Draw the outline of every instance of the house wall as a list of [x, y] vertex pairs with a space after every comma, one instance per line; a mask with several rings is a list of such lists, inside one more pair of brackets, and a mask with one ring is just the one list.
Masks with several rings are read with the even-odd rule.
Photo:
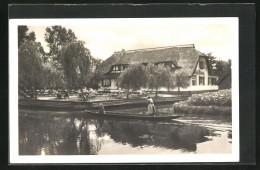
[[118, 89], [116, 80], [115, 79], [111, 79], [111, 85], [106, 87], [103, 86], [101, 81], [99, 84], [100, 90], [117, 90]]
[[111, 90], [115, 90], [118, 89], [116, 80], [115, 79], [111, 79], [111, 84], [110, 88]]
[[[217, 90], [219, 89], [218, 85], [209, 85], [209, 81], [208, 83], [209, 78], [216, 78], [217, 81], [218, 79], [218, 77], [214, 76], [209, 76], [208, 72], [208, 68], [207, 66], [205, 57], [200, 57], [196, 67], [195, 72], [193, 75], [196, 79], [196, 85], [192, 85], [192, 78], [190, 78], [190, 85], [186, 88], [181, 88], [182, 91], [196, 91], [213, 90]], [[204, 77], [204, 85], [202, 84], [200, 84], [199, 79], [200, 77]], [[202, 70], [199, 65], [200, 62], [203, 63], [204, 68]]]
[[[205, 57], [200, 57], [195, 70], [195, 73], [192, 75], [196, 77], [196, 85], [192, 85], [192, 79], [190, 78], [189, 82], [189, 86], [186, 88], [180, 88], [180, 91], [204, 91], [217, 90], [219, 89], [218, 85], [209, 85], [208, 81], [209, 77], [216, 78], [217, 81], [218, 77], [214, 76], [209, 76], [208, 72], [208, 68], [207, 66]], [[111, 79], [111, 86], [107, 87], [105, 87], [101, 86], [101, 89], [112, 90], [116, 90], [118, 89], [117, 84], [115, 79]], [[200, 84], [199, 83], [199, 77], [204, 77], [204, 85]], [[162, 91], [168, 91], [168, 89], [166, 88], [160, 88], [157, 90]], [[203, 63], [203, 69], [201, 69], [199, 65], [200, 62]], [[173, 89], [169, 89], [172, 91], [178, 91], [178, 89], [177, 87]], [[114, 72], [117, 73], [114, 70], [110, 72]]]

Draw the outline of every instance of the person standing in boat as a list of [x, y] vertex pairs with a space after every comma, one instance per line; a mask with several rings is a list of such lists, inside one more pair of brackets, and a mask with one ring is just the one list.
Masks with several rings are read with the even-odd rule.
[[99, 108], [99, 113], [101, 114], [105, 114], [105, 110], [103, 105], [104, 104], [100, 103]]
[[147, 97], [148, 107], [148, 115], [151, 114], [155, 116], [156, 112], [155, 106], [153, 101], [151, 97]]

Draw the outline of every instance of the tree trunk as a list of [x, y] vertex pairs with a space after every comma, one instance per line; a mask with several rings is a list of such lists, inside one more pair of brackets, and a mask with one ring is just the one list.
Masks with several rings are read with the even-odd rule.
[[178, 94], [180, 94], [180, 86], [178, 86]]
[[83, 91], [83, 87], [81, 85], [81, 95], [84, 101], [85, 99], [86, 101], [86, 98]]
[[32, 96], [36, 99], [37, 99], [37, 95], [36, 86], [36, 74], [34, 77], [34, 90], [33, 88], [34, 91], [33, 92], [34, 96]]
[[128, 84], [127, 91], [127, 100], [129, 97], [129, 86]]
[[158, 87], [156, 87], [156, 98], [158, 95]]

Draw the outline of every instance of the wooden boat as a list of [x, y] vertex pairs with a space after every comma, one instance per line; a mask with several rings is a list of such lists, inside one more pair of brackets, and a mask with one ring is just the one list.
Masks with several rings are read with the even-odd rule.
[[94, 110], [85, 110], [85, 113], [90, 116], [92, 117], [105, 118], [122, 119], [132, 119], [139, 120], [156, 121], [169, 121], [173, 119], [177, 119], [178, 118], [182, 116], [174, 115], [165, 115], [155, 116], [151, 115], [133, 114], [129, 114], [125, 112], [107, 111], [106, 110], [106, 114], [100, 114], [98, 111]]

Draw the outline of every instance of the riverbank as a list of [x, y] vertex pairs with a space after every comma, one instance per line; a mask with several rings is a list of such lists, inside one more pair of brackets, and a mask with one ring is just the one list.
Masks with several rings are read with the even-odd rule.
[[[36, 110], [75, 110], [94, 109], [98, 109], [100, 103], [102, 103], [106, 110], [125, 109], [132, 108], [136, 108], [147, 107], [147, 102], [146, 98], [132, 98], [130, 99], [111, 100], [99, 101], [62, 101], [44, 100], [22, 99], [19, 100], [19, 109]], [[155, 105], [173, 104], [173, 103], [186, 100], [189, 96], [177, 96], [173, 97], [161, 97], [153, 98]]]
[[221, 115], [231, 115], [232, 111], [232, 106], [231, 108], [232, 101], [232, 97], [230, 88], [226, 90], [220, 90], [217, 92], [208, 92], [200, 94], [195, 94], [190, 97], [185, 101], [181, 101], [173, 105], [175, 112], [177, 112], [189, 114], [193, 113], [194, 114], [205, 114], [214, 115], [212, 114]]

